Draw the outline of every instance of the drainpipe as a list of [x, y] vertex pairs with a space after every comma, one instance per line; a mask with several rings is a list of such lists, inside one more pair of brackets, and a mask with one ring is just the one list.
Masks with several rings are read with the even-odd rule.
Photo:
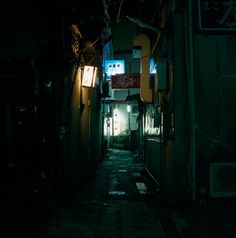
[[190, 117], [190, 137], [191, 135], [190, 142], [190, 160], [189, 171], [191, 171], [191, 175], [190, 179], [192, 188], [192, 200], [196, 200], [196, 144], [195, 123], [195, 107], [194, 86], [194, 80], [193, 59], [193, 47], [192, 18], [192, 8], [193, 2], [192, 0], [188, 0], [187, 3], [187, 15], [185, 20], [186, 24], [185, 29], [186, 27], [186, 33], [185, 35], [187, 44], [186, 47], [186, 60], [187, 68], [188, 86], [188, 90]]

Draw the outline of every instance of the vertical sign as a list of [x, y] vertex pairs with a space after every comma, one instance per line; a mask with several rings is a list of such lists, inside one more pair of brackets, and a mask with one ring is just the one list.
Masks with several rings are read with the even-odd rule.
[[91, 66], [84, 66], [83, 76], [82, 81], [82, 86], [89, 87], [93, 87], [97, 84], [96, 83], [97, 67]]
[[140, 84], [140, 97], [143, 102], [147, 103], [151, 103], [152, 101], [152, 90], [150, 87], [150, 40], [148, 36], [144, 34], [139, 34], [137, 35], [136, 35], [133, 41], [133, 47], [135, 48], [140, 47], [141, 49], [141, 65]]
[[199, 26], [200, 30], [207, 31], [235, 31], [236, 29], [236, 0], [198, 0], [199, 23]]

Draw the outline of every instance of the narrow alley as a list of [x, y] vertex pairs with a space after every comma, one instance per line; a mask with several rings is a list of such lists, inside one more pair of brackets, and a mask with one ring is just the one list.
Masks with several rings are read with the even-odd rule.
[[[109, 149], [109, 156], [106, 157], [95, 175], [86, 179], [78, 184], [78, 191], [59, 209], [52, 214], [44, 225], [37, 238], [45, 238], [49, 237], [62, 238], [71, 238], [75, 237], [86, 238], [104, 238], [109, 237], [120, 238], [145, 237], [149, 238], [156, 237], [160, 238], [169, 237], [176, 237], [175, 232], [168, 223], [167, 210], [166, 211], [159, 195], [158, 188], [152, 180], [148, 176], [143, 163], [137, 160], [131, 152], [123, 150]], [[168, 237], [166, 232], [168, 227]]]
[[204, 200], [200, 203], [194, 203], [186, 201], [181, 204], [172, 204], [169, 200], [164, 197], [162, 190], [151, 176], [144, 163], [136, 157], [134, 153], [127, 150], [113, 149], [109, 149], [105, 155], [103, 160], [96, 171], [93, 175], [88, 175], [78, 180], [77, 189], [71, 194], [64, 195], [60, 193], [55, 200], [55, 204], [51, 204], [51, 209], [42, 206], [29, 195], [28, 199], [19, 193], [14, 196], [6, 203], [1, 202], [1, 217], [2, 233], [4, 238], [12, 238], [18, 236], [28, 238], [123, 238], [140, 238], [138, 237], [157, 238], [235, 238], [235, 231], [236, 221], [234, 217], [236, 210], [236, 204], [234, 199], [216, 200], [210, 203]]
[[1, 150], [0, 183], [1, 192], [0, 201], [1, 237], [6, 238], [22, 237], [29, 238], [236, 238], [236, 114], [234, 109], [236, 105], [236, 0], [131, 0], [127, 1], [103, 0], [60, 0], [56, 2], [45, 0], [26, 0], [22, 1], [2, 1], [0, 21], [0, 83], [0, 146]]

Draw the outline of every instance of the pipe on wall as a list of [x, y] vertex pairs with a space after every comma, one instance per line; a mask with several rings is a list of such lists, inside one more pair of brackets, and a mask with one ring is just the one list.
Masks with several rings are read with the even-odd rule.
[[192, 30], [193, 26], [192, 19], [192, 12], [193, 2], [194, 1], [191, 0], [187, 1], [187, 11], [185, 14], [185, 27], [186, 33], [185, 35], [187, 44], [186, 51], [186, 60], [188, 83], [188, 95], [189, 99], [190, 121], [190, 137], [191, 135], [190, 142], [190, 162], [189, 167], [191, 178], [190, 178], [192, 193], [192, 200], [196, 200], [196, 142], [195, 121], [195, 107], [194, 86], [194, 80], [193, 59], [193, 34]]

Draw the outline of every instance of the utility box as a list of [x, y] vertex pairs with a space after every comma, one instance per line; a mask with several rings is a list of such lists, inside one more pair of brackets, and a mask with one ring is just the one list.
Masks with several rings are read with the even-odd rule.
[[209, 180], [210, 192], [210, 196], [214, 198], [225, 197], [223, 198], [230, 197], [236, 197], [236, 163], [212, 163], [210, 164], [209, 173]]

